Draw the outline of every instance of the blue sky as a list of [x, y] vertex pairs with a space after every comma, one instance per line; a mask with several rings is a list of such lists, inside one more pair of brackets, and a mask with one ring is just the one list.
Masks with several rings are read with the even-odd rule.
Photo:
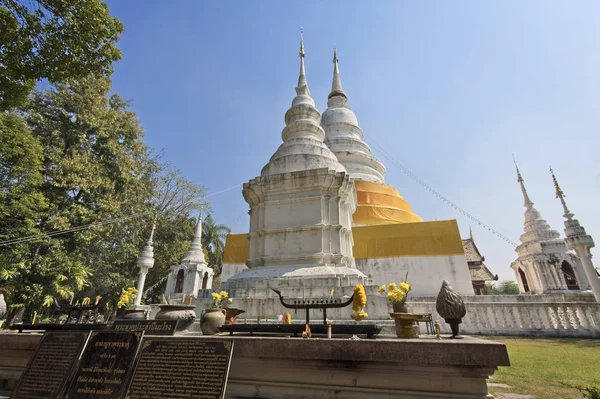
[[[447, 1], [425, 2], [391, 1], [262, 2], [148, 1], [108, 1], [111, 12], [124, 22], [125, 32], [120, 43], [125, 58], [116, 64], [113, 89], [131, 101], [145, 131], [147, 144], [160, 151], [191, 180], [204, 185], [210, 194], [237, 185], [257, 176], [281, 142], [284, 113], [289, 108], [297, 81], [299, 29], [304, 28], [308, 85], [319, 109], [323, 113], [331, 83], [333, 46], [338, 48], [342, 83], [369, 144], [378, 143], [398, 161], [445, 196], [516, 242], [523, 231], [523, 202], [510, 154], [515, 154], [531, 198], [553, 228], [563, 232], [562, 209], [555, 195], [548, 169], [553, 165], [573, 213], [600, 243], [600, 172], [598, 127], [600, 123], [600, 3], [596, 1]], [[515, 278], [509, 265], [517, 256], [511, 246], [451, 208], [392, 165], [374, 147], [374, 154], [387, 165], [386, 183], [395, 186], [424, 220], [458, 219], [462, 237], [467, 237], [470, 225], [489, 268], [503, 280]], [[248, 231], [247, 206], [238, 187], [210, 198], [215, 218], [238, 232]]]

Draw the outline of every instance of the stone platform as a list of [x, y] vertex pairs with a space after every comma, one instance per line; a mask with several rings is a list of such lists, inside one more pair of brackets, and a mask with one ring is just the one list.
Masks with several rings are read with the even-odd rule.
[[[487, 390], [486, 380], [500, 366], [510, 366], [506, 348], [504, 344], [468, 337], [462, 340], [437, 340], [425, 337], [409, 340], [379, 338], [370, 340], [356, 339], [338, 339], [234, 336], [234, 349], [225, 398], [297, 399], [306, 398], [437, 398], [491, 398]], [[16, 334], [0, 334], [0, 382], [19, 377], [42, 335]], [[205, 339], [229, 339], [229, 336], [212, 336]], [[4, 382], [4, 387], [10, 389], [12, 384]]]

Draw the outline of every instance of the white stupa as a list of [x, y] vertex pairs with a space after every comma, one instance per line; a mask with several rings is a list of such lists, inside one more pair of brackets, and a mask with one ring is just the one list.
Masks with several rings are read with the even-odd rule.
[[558, 231], [553, 230], [535, 207], [528, 194], [521, 174], [517, 166], [518, 181], [524, 198], [525, 214], [524, 232], [520, 237], [521, 244], [515, 250], [519, 256], [511, 265], [515, 273], [518, 284], [522, 293], [549, 293], [559, 291], [588, 289], [589, 285], [579, 259], [574, 253], [568, 251], [566, 243]]
[[337, 52], [334, 49], [334, 69], [331, 92], [328, 97], [328, 109], [322, 114], [321, 125], [326, 133], [325, 142], [348, 172], [352, 178], [377, 183], [384, 183], [386, 168], [379, 160], [372, 155], [371, 148], [364, 142], [362, 131], [358, 124], [357, 118], [352, 110], [348, 106], [348, 98], [342, 87], [339, 71]]
[[366, 282], [366, 276], [356, 268], [352, 252], [353, 242], [351, 227], [353, 214], [356, 208], [356, 195], [354, 185], [344, 167], [324, 142], [325, 133], [320, 124], [320, 115], [310, 94], [306, 79], [304, 61], [304, 45], [301, 39], [300, 56], [300, 74], [291, 108], [285, 114], [286, 125], [281, 134], [283, 142], [262, 170], [261, 175], [244, 184], [243, 194], [250, 207], [249, 253], [246, 262], [247, 269], [228, 279], [225, 287], [234, 297], [273, 295], [268, 288], [277, 288], [287, 293], [297, 292], [302, 287], [313, 295], [328, 295], [332, 287], [347, 287]]

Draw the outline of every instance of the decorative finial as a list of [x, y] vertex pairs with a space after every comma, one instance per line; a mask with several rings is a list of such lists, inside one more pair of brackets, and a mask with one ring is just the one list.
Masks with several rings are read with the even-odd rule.
[[334, 54], [333, 58], [334, 68], [333, 76], [332, 85], [331, 91], [327, 99], [337, 96], [341, 96], [347, 98], [346, 94], [343, 90], [339, 73], [337, 49], [334, 46]]
[[303, 28], [301, 28], [301, 34], [300, 49], [299, 56], [302, 58], [304, 58], [305, 54], [304, 48], [303, 37]]
[[552, 176], [555, 189], [556, 198], [559, 198], [562, 204], [564, 212], [563, 216], [569, 220], [571, 220], [574, 215], [568, 208], [564, 199], [566, 196], [560, 187], [552, 168], [551, 166], [550, 168], [550, 172]]
[[520, 184], [524, 199], [524, 205], [527, 209], [531, 209], [532, 208], [534, 203], [533, 203], [529, 197], [524, 184], [524, 180], [517, 165], [515, 158], [513, 153], [513, 159], [516, 169], [518, 177], [518, 180], [517, 180]]
[[522, 177], [515, 159], [514, 154], [512, 154], [514, 164], [515, 164], [516, 169], [518, 177], [518, 182], [521, 183], [524, 181]]
[[150, 246], [153, 242], [153, 237], [156, 229], [157, 221], [157, 215], [155, 215], [153, 219], [153, 225], [152, 223], [151, 233], [149, 238], [148, 243]]
[[470, 236], [471, 241], [474, 241], [473, 235], [472, 228], [473, 227], [469, 226]]
[[309, 91], [305, 74], [305, 69], [304, 62], [305, 54], [303, 38], [303, 30], [301, 27], [301, 36], [299, 56], [300, 56], [300, 72], [298, 80], [298, 84], [295, 90], [298, 95], [310, 95], [310, 91]]

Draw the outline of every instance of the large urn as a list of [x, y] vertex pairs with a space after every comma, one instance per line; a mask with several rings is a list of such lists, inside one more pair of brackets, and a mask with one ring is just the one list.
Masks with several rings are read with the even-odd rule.
[[155, 315], [155, 320], [178, 320], [177, 331], [187, 330], [194, 322], [196, 320], [195, 305], [175, 304], [163, 304], [159, 305], [160, 311]]
[[200, 321], [200, 327], [203, 335], [214, 335], [220, 333], [220, 327], [225, 323], [226, 317], [226, 310], [219, 308], [210, 308], [203, 310]]

